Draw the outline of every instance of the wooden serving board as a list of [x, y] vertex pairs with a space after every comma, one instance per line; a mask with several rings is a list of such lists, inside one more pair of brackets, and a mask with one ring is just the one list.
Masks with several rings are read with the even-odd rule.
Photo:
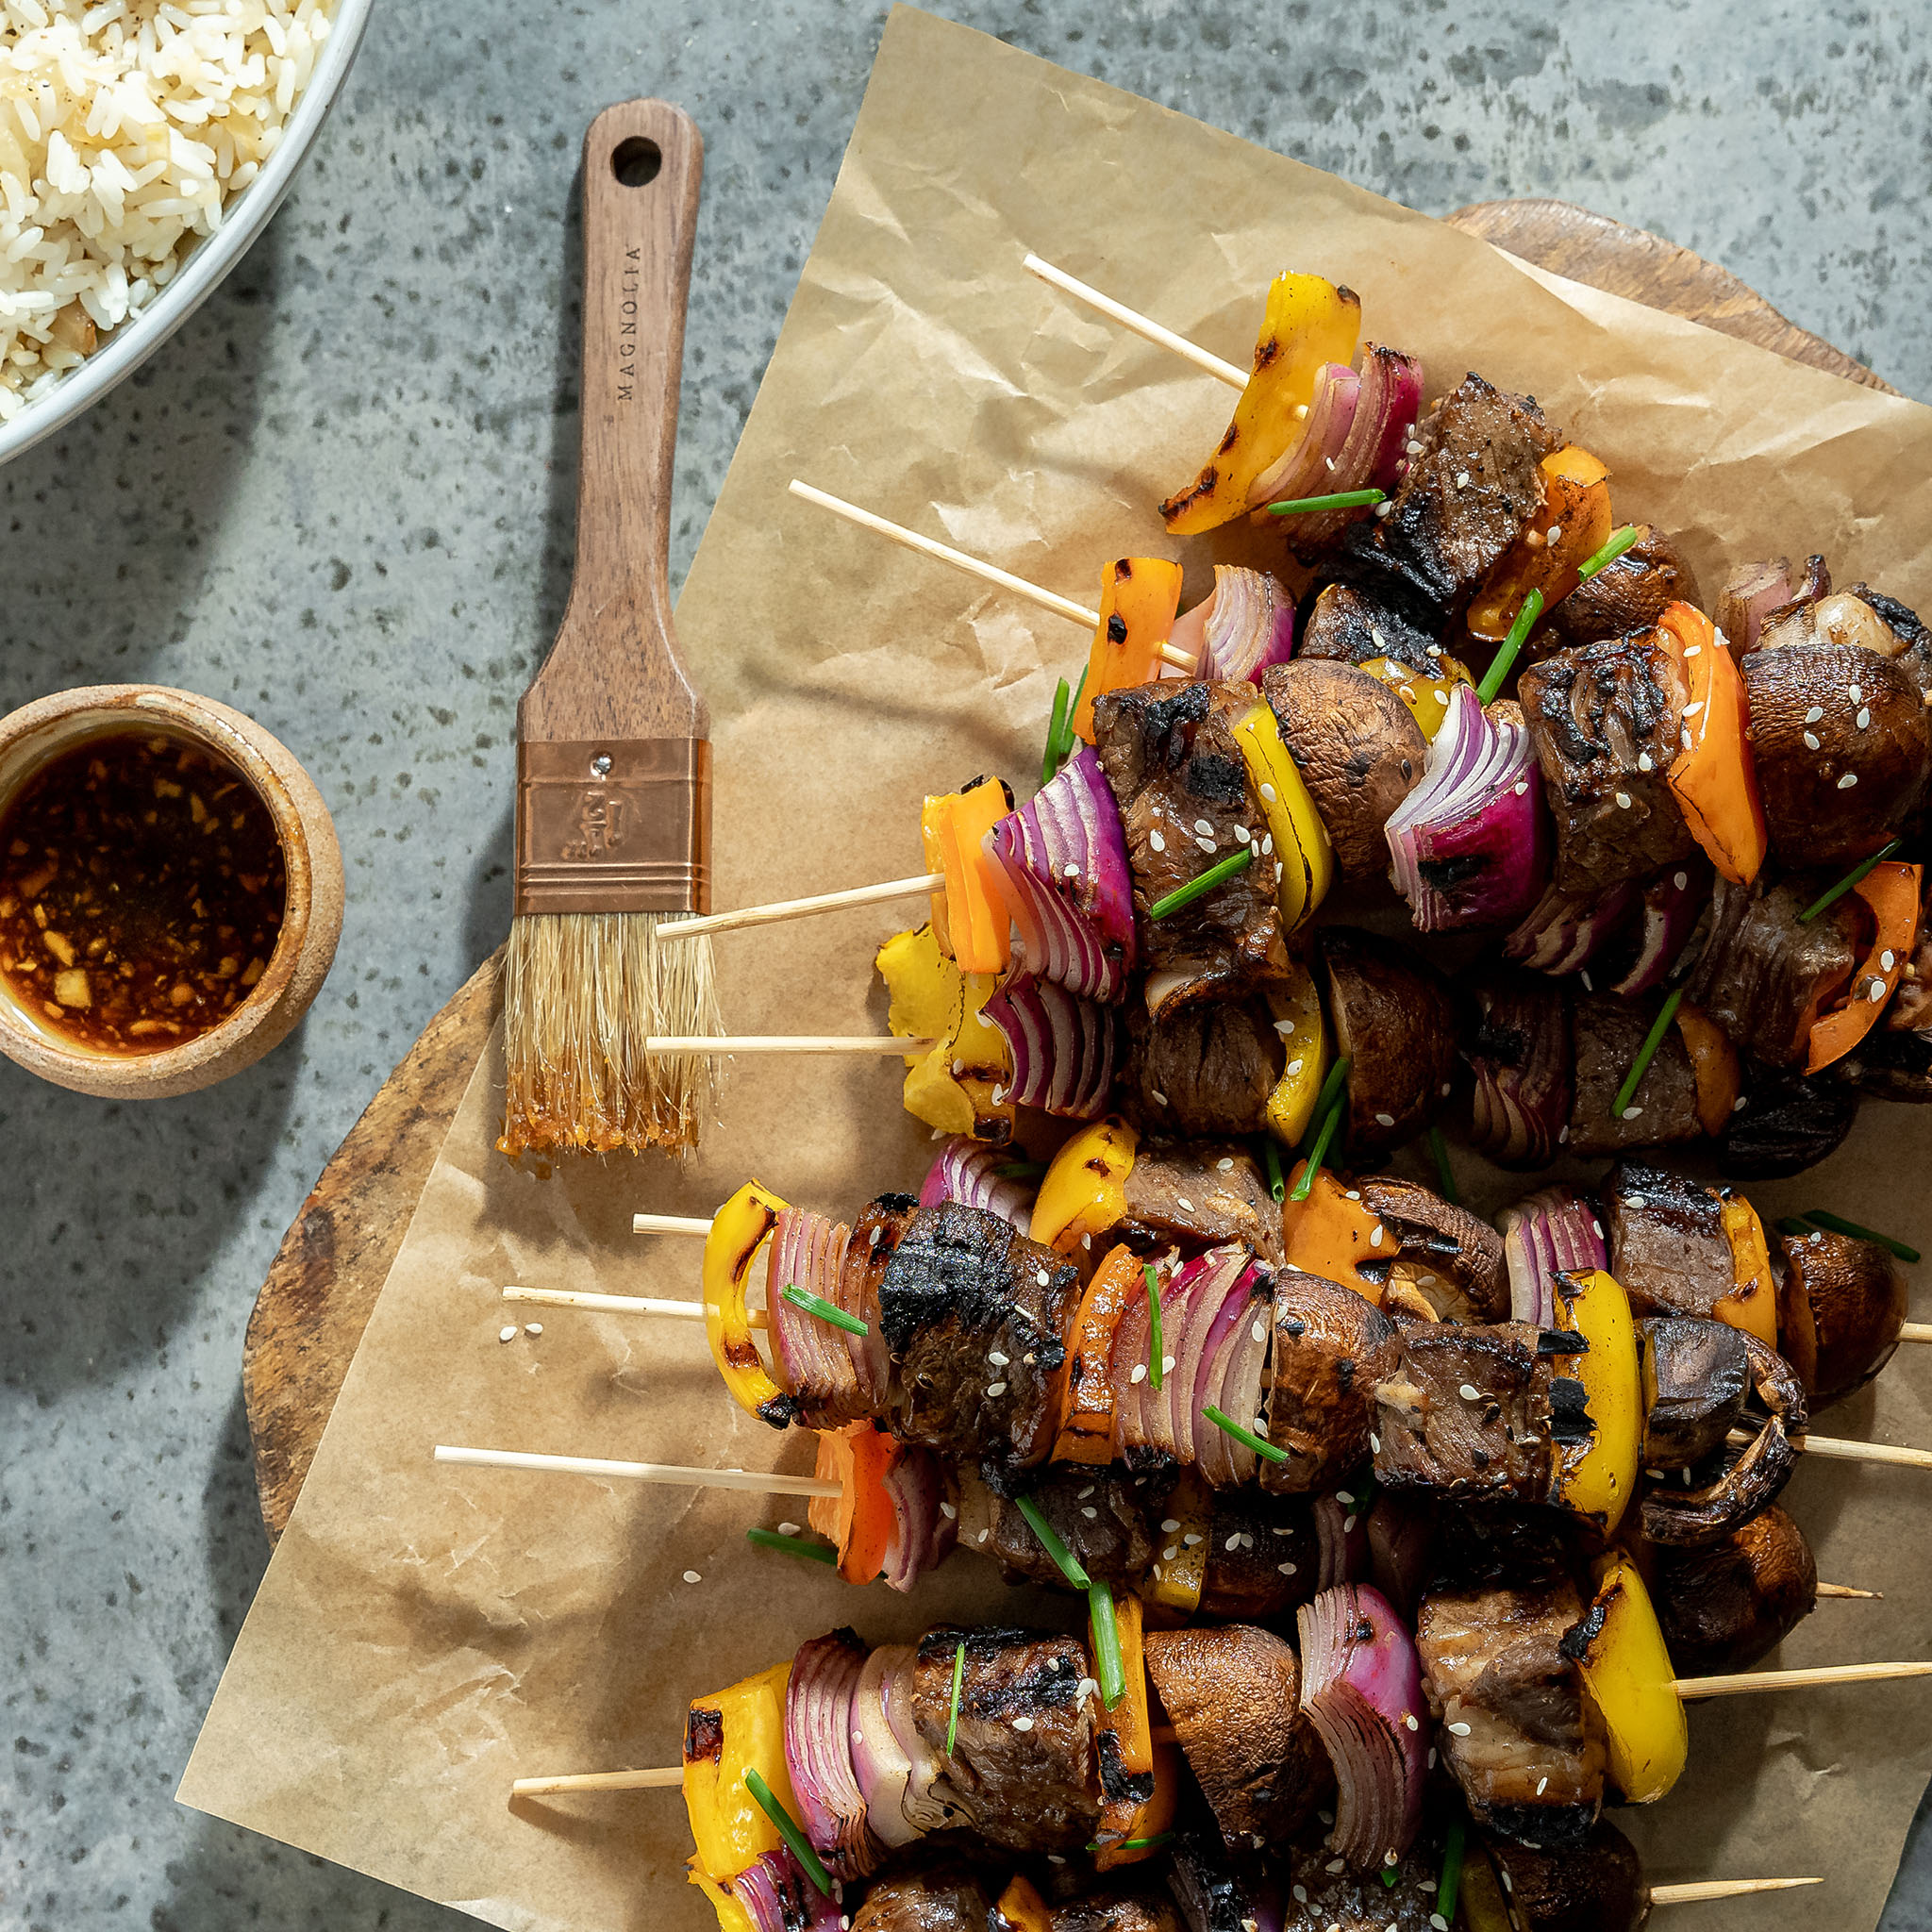
[[[243, 1389], [263, 1517], [272, 1541], [285, 1526], [355, 1351], [495, 1018], [495, 958], [483, 965], [433, 1021], [384, 1085], [323, 1173], [282, 1243], [256, 1303], [243, 1345]], [[1797, 327], [1729, 272], [1655, 236], [1558, 200], [1514, 200], [1474, 205], [1448, 216], [1449, 223], [1543, 269], [1699, 323], [1849, 379], [1895, 394], [1877, 375], [1825, 341]]]

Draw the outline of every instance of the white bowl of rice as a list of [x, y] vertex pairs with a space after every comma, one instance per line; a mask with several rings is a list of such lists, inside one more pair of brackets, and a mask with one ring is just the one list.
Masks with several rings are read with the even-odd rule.
[[56, 431], [126, 376], [198, 308], [267, 225], [319, 130], [352, 62], [374, 0], [0, 0], [0, 463]]

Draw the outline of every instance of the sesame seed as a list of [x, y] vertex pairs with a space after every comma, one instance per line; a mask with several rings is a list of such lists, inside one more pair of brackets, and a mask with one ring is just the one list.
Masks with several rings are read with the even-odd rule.
[[1654, 762], [1648, 752], [1642, 752], [1639, 755], [1638, 767], [1641, 771], [1648, 773], [1654, 769]]
[[1044, 1268], [1041, 1268], [1036, 1271], [1036, 1277], [1038, 1285], [1044, 1287], [1051, 1286], [1051, 1273]]
[[1413, 1713], [1405, 1713], [1404, 1721], [1407, 1728], [1412, 1732], [1418, 1731], [1420, 1727], [1418, 1721]]
[[1249, 828], [1243, 825], [1237, 824], [1232, 827], [1233, 838], [1241, 842], [1250, 842], [1253, 836]]
[[1346, 1190], [1343, 1197], [1351, 1201], [1357, 1202], [1362, 1198], [1358, 1190]]
[[514, 1340], [519, 1330], [515, 1324], [504, 1325], [499, 1332], [499, 1341], [507, 1343]]
[[1309, 406], [1304, 403], [1296, 406], [1293, 413], [1296, 421], [1305, 421], [1308, 414]]
[[1465, 1383], [1460, 1386], [1458, 1392], [1463, 1399], [1472, 1402], [1475, 1402], [1481, 1399], [1480, 1392], [1473, 1384]]
[[1092, 1521], [1097, 1520], [1098, 1512], [1094, 1506], [1087, 1505], [1082, 1507], [1081, 1513], [1086, 1520]]
[[1378, 1111], [1375, 1116], [1377, 1124], [1385, 1128], [1394, 1126], [1394, 1118], [1391, 1114]]
[[1163, 1533], [1172, 1534], [1178, 1531], [1181, 1525], [1177, 1519], [1168, 1518], [1161, 1521], [1160, 1527]]
[[958, 1513], [957, 1507], [952, 1504], [942, 1501], [940, 1506], [941, 1515], [945, 1520], [950, 1522], [957, 1521]]
[[[1377, 519], [1385, 518], [1391, 512], [1393, 506], [1392, 501], [1386, 500], [1374, 506], [1374, 514]], [[1406, 463], [1397, 467], [1407, 469]]]
[[1381, 1445], [1378, 1434], [1371, 1432], [1370, 1439], [1372, 1454], [1379, 1454]]
[[1470, 475], [1466, 470], [1457, 472], [1456, 478], [1456, 488], [1464, 489], [1468, 487], [1470, 482]]
[[1261, 798], [1270, 803], [1276, 802], [1278, 795], [1274, 788], [1271, 783], [1263, 782], [1259, 788]]
[[1095, 1493], [1096, 1484], [1088, 1484], [1078, 1493], [1077, 1500], [1084, 1501]]
[[1162, 1358], [1162, 1372], [1164, 1375], [1172, 1373], [1176, 1365], [1174, 1357], [1164, 1355]]
[[1206, 1539], [1201, 1533], [1190, 1532], [1183, 1536], [1182, 1541], [1185, 1547], [1191, 1548], [1198, 1547]]
[[1145, 1379], [1147, 1372], [1144, 1364], [1135, 1363], [1132, 1368], [1130, 1374], [1130, 1383], [1137, 1385]]
[[1174, 1561], [1178, 1554], [1177, 1547], [1171, 1544], [1165, 1548], [1162, 1554], [1165, 1561]]
[[1471, 1733], [1472, 1727], [1468, 1723], [1458, 1721], [1448, 1724], [1447, 1729], [1454, 1735], [1460, 1737], [1468, 1737]]
[[789, 1536], [797, 1536], [800, 1532], [800, 1527], [797, 1524], [789, 1522], [782, 1522], [777, 1525], [778, 1533]]
[[[1410, 440], [1406, 444], [1406, 454], [1411, 458], [1420, 457], [1424, 452], [1424, 445], [1418, 441]], [[1375, 641], [1380, 641], [1379, 635]]]
[[1520, 797], [1525, 795], [1529, 788], [1527, 778], [1517, 780], [1512, 789], [1513, 794]]
[[1011, 1722], [1012, 1728], [1020, 1732], [1029, 1732], [1033, 1727], [1033, 1719], [1029, 1716], [1023, 1715], [1014, 1718]]
[[1186, 1197], [1176, 1196], [1177, 1205], [1185, 1211], [1193, 1212], [1194, 1208], [1192, 1202]]
[[1619, 808], [1625, 809], [1631, 808], [1632, 801], [1630, 794], [1620, 790], [1614, 795], [1615, 803]]
[[1274, 857], [1274, 846], [1272, 832], [1264, 833], [1260, 844], [1260, 854], [1264, 857]]
[[1197, 835], [1205, 836], [1211, 835], [1215, 829], [1209, 821], [1197, 818], [1192, 828]]
[[875, 1249], [880, 1241], [883, 1229], [875, 1224], [870, 1231], [869, 1240], [869, 1247]]
[[1202, 851], [1210, 855], [1217, 850], [1217, 841], [1211, 837], [1204, 836], [1196, 839], [1195, 842]]
[[1807, 729], [1803, 735], [1807, 748], [1814, 752], [1820, 750], [1822, 741], [1818, 735]]
[[976, 1540], [982, 1544], [988, 1541], [991, 1533], [990, 1528], [982, 1528], [979, 1532]]
[[1861, 708], [1857, 713], [1855, 721], [1856, 726], [1861, 730], [1868, 728], [1871, 721], [1871, 715], [1869, 708]]
[[1064, 875], [1070, 879], [1077, 878], [1079, 874], [1078, 864], [1069, 861], [1064, 868]]
[[[1324, 1870], [1331, 1874], [1338, 1874], [1344, 1870], [1344, 1862], [1341, 1857], [1336, 1857], [1327, 1863]], [[1339, 1926], [1331, 1928], [1331, 1932], [1339, 1932]]]
[[1337, 1491], [1337, 1500], [1345, 1507], [1352, 1507], [1356, 1499], [1352, 1493], [1344, 1491]]
[[1860, 685], [1855, 683], [1848, 686], [1848, 696], [1851, 703], [1857, 706], [1862, 702], [1862, 691]]
[[1804, 723], [1808, 724], [1814, 724], [1821, 721], [1824, 715], [1824, 707], [1815, 705], [1807, 708]]
[[1009, 1357], [998, 1351], [990, 1351], [987, 1357], [988, 1361], [992, 1367], [1003, 1368], [1009, 1365]]
[[1685, 726], [1681, 729], [1680, 741], [1682, 748], [1687, 749], [1692, 748], [1692, 735], [1689, 727]]
[[[1285, 1070], [1286, 1075], [1294, 1076], [1299, 1074], [1304, 1071], [1305, 1062], [1304, 1058], [1297, 1058], [1288, 1064]], [[1293, 1023], [1281, 1023], [1286, 1026]]]
[[1438, 1749], [1432, 1745], [1427, 1755], [1426, 1769], [1434, 1770], [1438, 1761]]
[[1441, 1912], [1431, 1913], [1428, 1923], [1433, 1932], [1448, 1932], [1448, 1922]]
[[1635, 1119], [1641, 1116], [1642, 1110], [1641, 1107], [1633, 1105], [1624, 1108], [1621, 1118], [1627, 1120]]
[[1856, 774], [1847, 772], [1838, 780], [1837, 789], [1844, 791], [1854, 788], [1857, 782], [1857, 777]]
[[995, 1397], [1006, 1393], [1008, 1384], [1004, 1380], [988, 1383], [985, 1393], [990, 1397]]
[[1883, 1002], [1887, 990], [1884, 980], [1874, 977], [1871, 983], [1869, 996], [1873, 1003]]
[[1688, 889], [1688, 874], [1681, 870], [1674, 874], [1673, 882], [1674, 889], [1681, 891]]
[[1545, 1775], [1540, 1778], [1536, 1793], [1539, 1798], [1545, 1792], [1549, 1778]]
[[543, 1331], [543, 1324], [540, 1323], [529, 1323], [525, 1325], [525, 1334], [531, 1336], [541, 1336]]
[[702, 1581], [701, 1574], [693, 1570], [688, 1569], [682, 1573], [684, 1583], [693, 1585]]
[[1240, 1534], [1236, 1533], [1227, 1539], [1224, 1545], [1224, 1551], [1233, 1552], [1240, 1549], [1241, 1541]]
[[1271, 1533], [1278, 1537], [1285, 1537], [1294, 1534], [1292, 1528], [1276, 1526], [1272, 1528]]
[[1888, 948], [1881, 953], [1881, 965], [1885, 971], [1889, 972], [1892, 970], [1896, 962], [1896, 955], [1892, 950]]
[[1384, 1238], [1384, 1227], [1378, 1223], [1372, 1231], [1370, 1238], [1370, 1245], [1374, 1248], [1379, 1248]]
[[1163, 836], [1159, 830], [1156, 829], [1149, 833], [1149, 842], [1153, 850], [1158, 853], [1164, 853], [1166, 849], [1166, 843]]

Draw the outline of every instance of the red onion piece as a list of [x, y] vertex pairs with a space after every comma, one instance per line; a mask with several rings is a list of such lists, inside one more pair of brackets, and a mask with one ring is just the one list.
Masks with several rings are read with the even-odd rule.
[[1336, 492], [1341, 486], [1335, 480], [1339, 460], [1346, 445], [1357, 406], [1361, 379], [1346, 365], [1327, 363], [1318, 369], [1301, 437], [1250, 488], [1248, 503], [1256, 510], [1276, 500], [1293, 500]]
[[1633, 949], [1626, 965], [1620, 955], [1605, 963], [1609, 991], [1634, 998], [1662, 984], [1688, 945], [1711, 897], [1713, 875], [1709, 863], [1700, 854], [1651, 878], [1642, 889], [1640, 915], [1632, 935]]
[[1474, 996], [1479, 1019], [1462, 1052], [1474, 1076], [1470, 1134], [1473, 1146], [1502, 1166], [1543, 1168], [1556, 1158], [1571, 1110], [1574, 1094], [1574, 1055], [1568, 990], [1526, 974], [1500, 974], [1477, 984]]
[[[1420, 360], [1382, 345], [1365, 342], [1356, 408], [1346, 441], [1336, 457], [1334, 472], [1319, 493], [1338, 493], [1374, 486], [1392, 495], [1407, 469], [1407, 443], [1411, 440], [1423, 401], [1423, 367]], [[1289, 520], [1288, 541], [1298, 555], [1307, 557], [1326, 545], [1349, 524], [1371, 515], [1369, 508], [1306, 514]]]
[[941, 1506], [945, 1499], [944, 1474], [937, 1458], [925, 1447], [903, 1444], [881, 1483], [894, 1507], [894, 1522], [882, 1568], [883, 1580], [899, 1591], [908, 1591], [921, 1575], [935, 1566], [951, 1544], [951, 1538], [943, 1533], [954, 1526], [942, 1514]]
[[1023, 1230], [1037, 1191], [1019, 1177], [998, 1172], [1013, 1165], [1020, 1157], [1009, 1147], [994, 1147], [960, 1135], [945, 1140], [918, 1196], [921, 1208], [951, 1202], [990, 1211]]
[[993, 825], [982, 844], [1002, 876], [1004, 898], [1019, 933], [1027, 970], [1082, 997], [1111, 1002], [1122, 997], [1137, 954], [1132, 881], [1119, 809], [1093, 748], [1085, 745], [1032, 800]]
[[725, 1888], [745, 1910], [757, 1932], [840, 1932], [841, 1922], [841, 1907], [808, 1879], [790, 1850], [782, 1847], [761, 1856], [752, 1866], [733, 1877]]
[[1602, 892], [1566, 892], [1551, 885], [1504, 942], [1505, 957], [1542, 972], [1560, 975], [1583, 970], [1619, 935], [1639, 900], [1636, 883], [1625, 880]]
[[1366, 1525], [1352, 1495], [1345, 1504], [1339, 1493], [1331, 1492], [1316, 1497], [1312, 1508], [1318, 1549], [1317, 1588], [1324, 1590], [1367, 1577], [1372, 1568]]
[[1221, 681], [1258, 681], [1260, 673], [1270, 665], [1291, 661], [1293, 653], [1295, 608], [1286, 589], [1271, 575], [1238, 566], [1216, 565], [1214, 590], [1206, 600], [1176, 621], [1170, 642], [1194, 656], [1201, 676]]
[[1733, 569], [1720, 594], [1714, 613], [1715, 624], [1735, 657], [1755, 650], [1768, 615], [1792, 602], [1797, 593], [1791, 587], [1787, 558], [1746, 562]]
[[1105, 1113], [1114, 1071], [1115, 1024], [1110, 1008], [1074, 996], [1058, 984], [1015, 974], [983, 1007], [984, 1018], [1002, 1032], [1012, 1054], [1015, 1071], [1011, 1096], [1019, 1103], [1062, 1117], [1091, 1121]]
[[952, 1808], [934, 1790], [945, 1776], [946, 1759], [940, 1746], [928, 1743], [918, 1730], [911, 1710], [911, 1689], [915, 1652], [908, 1648], [898, 1652], [886, 1678], [883, 1704], [892, 1733], [908, 1757], [908, 1768], [902, 1803], [903, 1816], [917, 1835], [945, 1828], [953, 1820]]
[[1255, 1452], [1205, 1416], [1209, 1406], [1265, 1437], [1266, 1428], [1256, 1424], [1261, 1402], [1261, 1378], [1272, 1324], [1272, 1275], [1243, 1249], [1217, 1251], [1227, 1256], [1228, 1279], [1204, 1345], [1192, 1389], [1191, 1424], [1195, 1462], [1204, 1479], [1214, 1488], [1232, 1488], [1254, 1479], [1258, 1458]]
[[1297, 1611], [1303, 1675], [1303, 1704], [1329, 1753], [1339, 1784], [1333, 1846], [1340, 1856], [1359, 1870], [1376, 1870], [1408, 1851], [1420, 1824], [1430, 1723], [1415, 1643], [1388, 1600], [1374, 1586], [1350, 1584], [1324, 1591]]
[[883, 1848], [868, 1825], [866, 1801], [854, 1765], [854, 1702], [869, 1652], [848, 1631], [811, 1639], [797, 1651], [788, 1681], [784, 1730], [785, 1757], [805, 1835], [835, 1878], [855, 1880], [873, 1870], [883, 1856]]
[[1247, 1257], [1242, 1249], [1217, 1248], [1190, 1261], [1163, 1292], [1163, 1386], [1168, 1425], [1179, 1461], [1191, 1466], [1202, 1458], [1204, 1434], [1222, 1435], [1218, 1427], [1199, 1418], [1208, 1367], [1228, 1323], [1227, 1306]]
[[[914, 1654], [909, 1646], [880, 1646], [867, 1658], [855, 1690], [851, 1711], [852, 1754], [855, 1775], [865, 1803], [869, 1828], [888, 1848], [908, 1845], [922, 1835], [922, 1828], [913, 1824], [905, 1807], [913, 1757], [902, 1736], [902, 1729], [918, 1742], [909, 1716], [910, 1669]], [[895, 1719], [894, 1704], [905, 1716]]]
[[1408, 901], [1417, 929], [1433, 931], [1513, 923], [1535, 902], [1548, 874], [1550, 837], [1541, 779], [1520, 708], [1506, 700], [1484, 709], [1472, 687], [1457, 685], [1451, 693], [1448, 712], [1428, 749], [1423, 778], [1390, 816], [1386, 827], [1396, 890]]
[[1511, 1288], [1511, 1319], [1548, 1327], [1554, 1324], [1554, 1274], [1560, 1273], [1606, 1268], [1608, 1257], [1597, 1211], [1592, 1204], [1567, 1187], [1553, 1187], [1532, 1194], [1498, 1216]]
[[787, 1207], [775, 1220], [768, 1251], [767, 1307], [773, 1352], [782, 1387], [805, 1398], [816, 1420], [823, 1422], [835, 1410], [839, 1420], [856, 1419], [861, 1384], [842, 1329], [793, 1306], [780, 1291], [791, 1285], [838, 1305], [850, 1229], [816, 1212]]

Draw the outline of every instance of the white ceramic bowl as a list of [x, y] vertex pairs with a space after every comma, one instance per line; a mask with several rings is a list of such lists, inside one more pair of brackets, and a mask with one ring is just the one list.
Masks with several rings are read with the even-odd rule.
[[179, 328], [227, 275], [270, 222], [319, 132], [355, 58], [375, 0], [335, 0], [332, 26], [308, 87], [289, 119], [280, 143], [260, 174], [228, 206], [220, 230], [195, 246], [175, 276], [140, 315], [122, 325], [100, 349], [41, 397], [0, 426], [0, 463], [6, 462], [66, 425], [127, 376]]

